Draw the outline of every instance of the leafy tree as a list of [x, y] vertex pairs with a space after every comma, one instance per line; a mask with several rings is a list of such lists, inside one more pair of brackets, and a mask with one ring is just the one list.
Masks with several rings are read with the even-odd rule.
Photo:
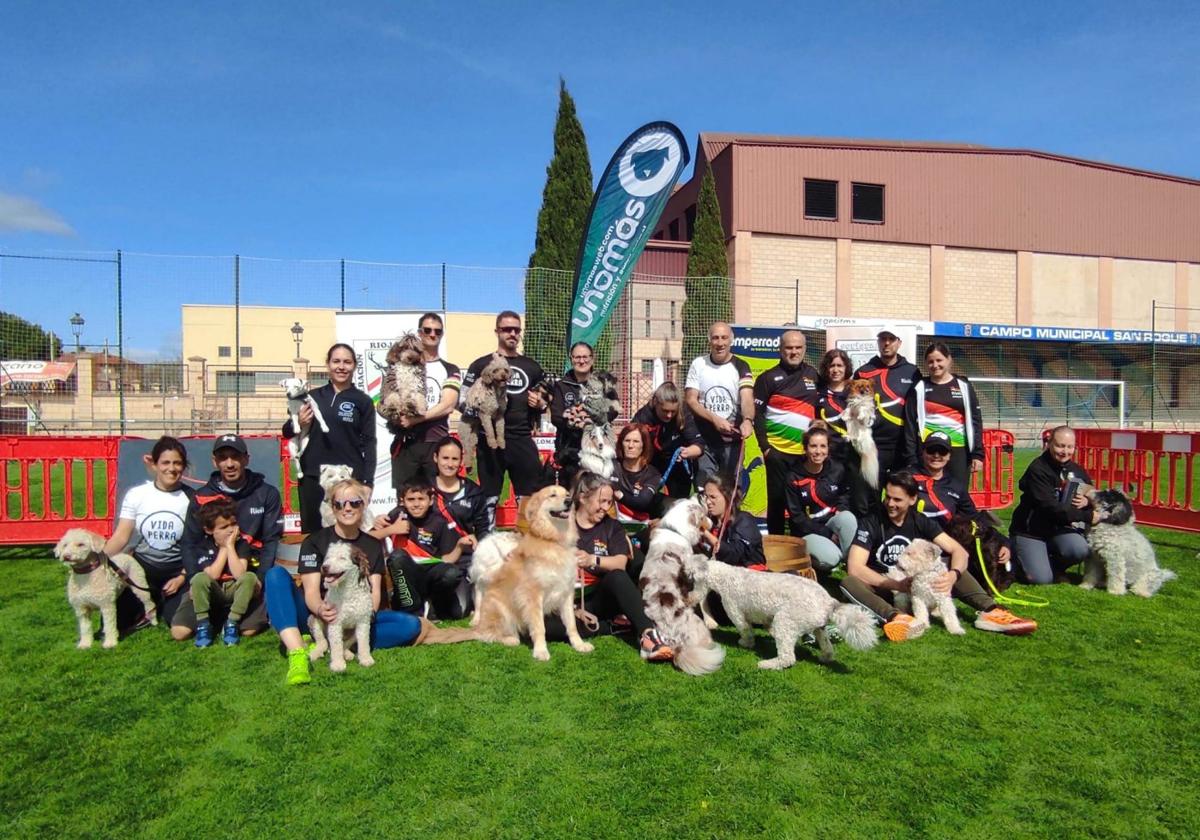
[[39, 325], [30, 322], [14, 314], [0, 311], [0, 359], [9, 360], [48, 361], [61, 355], [63, 346], [60, 338], [47, 332]]
[[535, 248], [531, 255], [525, 281], [525, 317], [524, 352], [537, 360], [551, 373], [561, 373], [565, 368], [565, 346], [576, 260], [593, 197], [592, 173], [584, 132], [576, 114], [575, 103], [566, 88], [565, 81], [560, 78], [560, 96], [554, 135], [554, 153], [548, 168], [541, 208], [538, 215]]
[[713, 321], [731, 321], [733, 316], [731, 282], [728, 278], [728, 265], [724, 231], [711, 166], [706, 166], [698, 198], [695, 224], [687, 262], [686, 297], [682, 311], [683, 331], [682, 364], [687, 365], [696, 357], [708, 351], [708, 330]]

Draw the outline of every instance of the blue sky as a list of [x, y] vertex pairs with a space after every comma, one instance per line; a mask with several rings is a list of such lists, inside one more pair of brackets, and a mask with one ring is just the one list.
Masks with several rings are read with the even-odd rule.
[[[691, 145], [700, 130], [962, 141], [1034, 148], [1200, 178], [1200, 14], [1189, 4], [761, 4], [407, 3], [55, 3], [6, 1], [0, 43], [0, 248], [7, 252], [128, 250], [144, 252], [519, 266], [527, 260], [551, 145], [558, 75], [565, 76], [587, 134], [595, 175], [627, 132], [650, 119], [669, 119], [680, 126]], [[58, 320], [58, 301], [45, 301], [45, 285], [65, 275], [0, 263], [0, 296], [40, 286], [42, 294], [22, 303], [39, 319]], [[197, 276], [180, 268], [164, 284], [195, 288]]]

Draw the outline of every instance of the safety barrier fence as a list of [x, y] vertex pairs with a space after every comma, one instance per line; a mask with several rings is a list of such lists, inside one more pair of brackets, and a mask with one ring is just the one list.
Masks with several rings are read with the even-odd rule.
[[1077, 429], [1077, 459], [1100, 488], [1120, 488], [1130, 497], [1137, 521], [1141, 524], [1200, 533], [1200, 495], [1195, 467], [1200, 447], [1200, 432], [1167, 432], [1112, 429]]
[[997, 510], [1009, 507], [1014, 502], [1014, 456], [1015, 438], [1011, 432], [1001, 429], [984, 429], [983, 444], [985, 459], [983, 469], [972, 474], [970, 492], [976, 507], [982, 510]]

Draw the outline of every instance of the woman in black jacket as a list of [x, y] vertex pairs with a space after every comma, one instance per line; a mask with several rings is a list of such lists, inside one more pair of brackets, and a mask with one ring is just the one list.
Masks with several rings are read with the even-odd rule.
[[649, 431], [653, 447], [651, 463], [664, 478], [665, 495], [675, 499], [687, 497], [693, 493], [692, 464], [703, 451], [700, 433], [690, 413], [686, 411], [678, 386], [671, 382], [665, 382], [654, 391], [649, 402], [635, 413], [631, 421], [645, 426]]
[[951, 442], [951, 458], [946, 470], [964, 486], [969, 485], [971, 473], [982, 469], [984, 461], [982, 412], [975, 389], [965, 377], [954, 373], [953, 358], [947, 345], [941, 342], [934, 342], [926, 348], [924, 359], [926, 367], [926, 376], [914, 384], [905, 401], [904, 408], [905, 414], [901, 462], [914, 472], [921, 469], [920, 452], [921, 444], [930, 433], [937, 431], [945, 433]]
[[[704, 503], [713, 525], [713, 532], [701, 532], [702, 539], [709, 548], [714, 550], [714, 559], [737, 566], [765, 568], [766, 563], [761, 532], [754, 517], [736, 507], [739, 501], [737, 491], [726, 480], [714, 476], [706, 481], [702, 489]], [[723, 532], [720, 533], [721, 524], [731, 506], [733, 507]]]
[[1029, 465], [1019, 482], [1021, 497], [1012, 519], [1010, 529], [1019, 566], [1028, 583], [1049, 584], [1066, 569], [1087, 559], [1089, 550], [1085, 536], [1086, 528], [1098, 520], [1089, 498], [1092, 482], [1086, 471], [1075, 461], [1076, 441], [1074, 432], [1067, 425], [1054, 428], [1044, 452]]
[[479, 485], [460, 474], [463, 458], [462, 444], [455, 437], [446, 436], [434, 446], [433, 454], [436, 477], [434, 485], [436, 492], [435, 507], [457, 531], [472, 538], [465, 553], [473, 552], [475, 546], [494, 529], [494, 508]]
[[[352, 469], [354, 479], [370, 487], [374, 483], [377, 454], [376, 447], [376, 412], [371, 398], [352, 383], [357, 363], [354, 351], [348, 344], [338, 343], [329, 348], [326, 359], [329, 383], [309, 392], [320, 411], [329, 432], [323, 431], [310, 405], [305, 404], [299, 412], [300, 427], [309, 435], [307, 445], [299, 461], [304, 474], [299, 483], [301, 530], [309, 535], [321, 529], [320, 505], [325, 494], [318, 481], [321, 465], [346, 465]], [[283, 424], [282, 435], [286, 439], [296, 436], [290, 419]]]
[[857, 519], [849, 508], [850, 478], [843, 466], [830, 457], [830, 432], [822, 426], [812, 426], [804, 435], [803, 442], [805, 453], [804, 459], [788, 477], [787, 498], [791, 535], [804, 537], [813, 566], [820, 571], [829, 571], [837, 567], [848, 554], [857, 529]]

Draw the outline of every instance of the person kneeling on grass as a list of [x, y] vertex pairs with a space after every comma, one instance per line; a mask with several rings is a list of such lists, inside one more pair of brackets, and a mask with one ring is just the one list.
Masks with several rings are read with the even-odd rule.
[[462, 561], [464, 549], [474, 546], [474, 539], [460, 530], [433, 507], [435, 490], [426, 478], [420, 476], [409, 480], [402, 488], [401, 504], [386, 516], [386, 524], [371, 531], [375, 538], [393, 537], [394, 549], [385, 561], [392, 580], [391, 599], [393, 608], [410, 614], [425, 615], [429, 606], [440, 619], [460, 619], [466, 614], [468, 605], [459, 596], [460, 585], [465, 580], [467, 563]]
[[946, 534], [934, 519], [924, 516], [915, 509], [918, 493], [916, 482], [910, 472], [894, 472], [886, 481], [883, 512], [867, 516], [858, 529], [847, 560], [847, 574], [841, 584], [841, 590], [849, 600], [870, 610], [884, 623], [884, 633], [891, 641], [905, 641], [914, 617], [901, 612], [892, 604], [893, 593], [907, 591], [911, 581], [890, 579], [886, 574], [915, 539], [932, 541], [950, 556], [949, 569], [934, 587], [941, 592], [948, 592], [979, 612], [974, 625], [978, 629], [1010, 635], [1028, 635], [1038, 628], [1034, 621], [1018, 617], [998, 606], [967, 571], [968, 557], [966, 550]]
[[177, 615], [178, 622], [172, 626], [173, 636], [181, 640], [190, 635], [193, 622], [195, 627], [195, 647], [202, 648], [210, 646], [214, 641], [210, 613], [214, 609], [228, 614], [222, 628], [222, 641], [228, 646], [237, 644], [240, 637], [239, 625], [258, 589], [258, 578], [251, 569], [257, 562], [250, 545], [240, 537], [237, 521], [237, 506], [232, 499], [221, 497], [203, 504], [199, 512], [200, 522], [206, 536], [200, 550], [187, 569], [190, 601], [185, 600]]
[[309, 650], [302, 635], [306, 631], [310, 613], [329, 623], [336, 618], [337, 610], [325, 602], [321, 567], [329, 547], [337, 543], [349, 543], [364, 552], [368, 558], [371, 599], [375, 612], [371, 628], [371, 650], [411, 645], [418, 642], [422, 634], [431, 626], [415, 616], [404, 613], [380, 610], [383, 571], [384, 565], [382, 543], [360, 528], [371, 489], [352, 479], [337, 483], [329, 490], [336, 523], [309, 535], [302, 544], [298, 564], [300, 587], [296, 586], [287, 570], [275, 565], [266, 573], [265, 588], [270, 622], [280, 636], [281, 646], [288, 659], [287, 683], [292, 686], [311, 682]]
[[[702, 531], [701, 536], [706, 548], [713, 552], [713, 559], [732, 565], [766, 569], [766, 563], [762, 534], [753, 515], [739, 509], [740, 495], [727, 478], [709, 477], [702, 486], [702, 500], [712, 524], [712, 531]], [[721, 524], [727, 516], [730, 511], [722, 533]]]

